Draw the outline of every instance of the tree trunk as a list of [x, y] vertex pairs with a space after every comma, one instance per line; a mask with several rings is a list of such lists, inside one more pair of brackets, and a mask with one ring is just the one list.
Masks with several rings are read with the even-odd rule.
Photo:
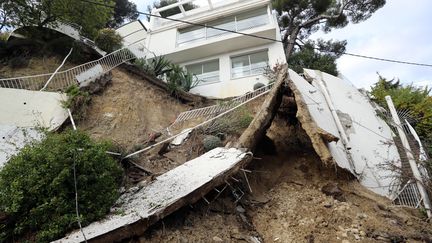
[[291, 32], [290, 30], [289, 38], [286, 40], [284, 41], [287, 43], [284, 43], [286, 57], [287, 61], [288, 61], [290, 57], [294, 50], [294, 48], [296, 41], [298, 35], [300, 31], [300, 29], [299, 27], [295, 27]]

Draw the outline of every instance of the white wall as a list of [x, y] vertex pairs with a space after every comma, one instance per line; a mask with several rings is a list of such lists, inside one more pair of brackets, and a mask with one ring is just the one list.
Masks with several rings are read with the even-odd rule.
[[254, 84], [259, 82], [265, 84], [269, 81], [262, 75], [253, 75], [245, 77], [232, 79], [231, 76], [231, 57], [267, 49], [269, 57], [269, 66], [271, 67], [278, 63], [285, 63], [285, 57], [281, 43], [273, 43], [252, 48], [249, 48], [233, 52], [224, 53], [220, 55], [186, 62], [181, 64], [183, 66], [195, 63], [199, 63], [215, 59], [219, 59], [220, 77], [220, 82], [208, 84], [202, 84], [192, 89], [191, 93], [199, 94], [210, 97], [219, 98], [224, 98], [241, 95], [247, 92], [253, 91]]

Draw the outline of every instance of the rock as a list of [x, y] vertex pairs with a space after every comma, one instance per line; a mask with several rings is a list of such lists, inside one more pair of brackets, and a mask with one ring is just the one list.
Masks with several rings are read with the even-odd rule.
[[328, 196], [332, 196], [335, 199], [343, 202], [347, 200], [343, 197], [343, 192], [339, 186], [335, 183], [329, 183], [327, 184], [321, 188], [321, 190], [324, 194]]
[[356, 219], [366, 219], [367, 217], [368, 216], [364, 213], [358, 213], [356, 217], [358, 218]]
[[273, 241], [276, 242], [280, 240], [280, 238], [279, 237], [275, 237]]
[[237, 212], [241, 213], [245, 213], [247, 211], [241, 206], [237, 206], [236, 209]]
[[212, 238], [214, 242], [223, 242], [223, 241], [220, 237], [216, 236], [215, 236]]
[[365, 237], [366, 235], [367, 234], [363, 231], [360, 231], [359, 233], [361, 237]]

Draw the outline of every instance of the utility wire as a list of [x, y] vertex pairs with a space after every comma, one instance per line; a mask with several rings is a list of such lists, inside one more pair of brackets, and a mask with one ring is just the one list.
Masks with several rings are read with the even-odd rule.
[[[271, 38], [261, 36], [252, 34], [249, 34], [232, 30], [217, 27], [199, 23], [166, 17], [161, 16], [149, 13], [143, 12], [137, 10], [136, 13], [150, 17], [160, 18], [172, 21], [186, 24], [190, 25], [203, 27], [226, 32], [233, 33], [250, 37], [267, 40], [275, 42], [283, 43], [283, 41]], [[346, 52], [342, 52], [343, 55], [351, 56], [361, 58], [379, 61], [389, 62], [401, 64], [419, 66], [428, 67], [432, 67], [432, 64], [418, 63], [398, 60], [385, 58], [376, 57], [357, 54]], [[115, 6], [109, 5], [104, 3], [96, 2], [89, 0], [79, 0], [79, 1], [92, 4], [109, 8], [114, 9], [122, 9]], [[319, 51], [323, 51], [322, 49], [315, 47], [315, 49]]]

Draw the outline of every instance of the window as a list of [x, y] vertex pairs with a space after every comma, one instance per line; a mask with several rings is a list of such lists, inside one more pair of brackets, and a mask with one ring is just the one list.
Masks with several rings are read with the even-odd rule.
[[219, 61], [218, 59], [210, 61], [196, 64], [186, 65], [186, 67], [187, 71], [196, 75], [199, 80], [203, 82], [215, 82], [219, 81]]
[[[241, 31], [268, 24], [270, 22], [267, 10], [267, 6], [263, 8], [261, 8], [229, 16], [224, 17], [217, 20], [212, 21], [205, 23], [201, 23], [206, 25], [228, 30], [235, 31]], [[180, 46], [190, 43], [211, 38], [216, 37], [227, 34], [231, 32], [198, 26], [183, 28], [178, 31], [177, 45]]]
[[268, 64], [268, 54], [267, 50], [263, 51], [235, 57], [231, 58], [232, 67], [231, 70], [231, 74], [232, 78], [237, 78], [252, 75], [257, 75], [263, 73]]

